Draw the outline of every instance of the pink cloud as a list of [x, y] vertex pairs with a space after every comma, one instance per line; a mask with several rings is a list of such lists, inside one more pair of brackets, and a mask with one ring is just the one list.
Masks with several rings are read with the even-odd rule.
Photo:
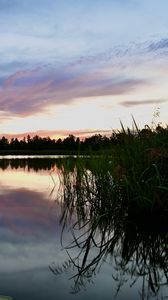
[[50, 136], [52, 138], [56, 138], [56, 139], [60, 138], [64, 139], [66, 137], [71, 134], [77, 137], [83, 138], [88, 137], [92, 135], [99, 134], [109, 136], [111, 135], [111, 130], [91, 129], [85, 129], [83, 130], [46, 130], [42, 130], [31, 132], [25, 132], [18, 134], [10, 133], [12, 134], [0, 134], [0, 138], [5, 135], [6, 138], [10, 140], [11, 138], [15, 138], [22, 139], [23, 137], [27, 137], [29, 135], [32, 137], [36, 135], [40, 136], [41, 137], [46, 137]]
[[82, 71], [82, 68], [76, 71], [76, 67], [71, 66], [67, 68], [58, 69], [40, 68], [33, 70], [17, 72], [11, 76], [5, 81], [3, 86], [0, 91], [0, 110], [21, 116], [27, 116], [44, 110], [47, 106], [54, 105], [65, 104], [67, 105], [79, 98], [83, 98], [108, 95], [118, 95], [123, 94], [140, 85], [144, 84], [144, 80], [130, 78], [120, 77], [113, 75], [103, 75], [95, 69], [91, 70], [91, 68]]

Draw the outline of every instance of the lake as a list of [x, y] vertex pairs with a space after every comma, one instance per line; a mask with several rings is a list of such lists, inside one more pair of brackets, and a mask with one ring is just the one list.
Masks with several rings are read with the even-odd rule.
[[[9, 157], [5, 159], [1, 157], [0, 162], [0, 288], [0, 295], [9, 296], [16, 300], [39, 300], [68, 299], [103, 299], [107, 300], [116, 299], [165, 299], [168, 295], [166, 272], [168, 251], [168, 247], [162, 249], [167, 242], [167, 236], [163, 233], [149, 233], [132, 231], [131, 227], [126, 231], [119, 233], [118, 239], [114, 242], [114, 229], [103, 223], [94, 236], [89, 233], [94, 231], [90, 226], [90, 220], [83, 226], [84, 215], [81, 219], [81, 212], [75, 215], [73, 207], [65, 221], [65, 214], [67, 210], [64, 201], [64, 192], [60, 182], [61, 159], [57, 157], [39, 158], [26, 157], [16, 158]], [[128, 233], [127, 249], [122, 250], [122, 236], [125, 240]], [[127, 263], [123, 264], [123, 257], [121, 259], [121, 252], [124, 257], [128, 257]], [[106, 237], [102, 244], [101, 231]], [[131, 244], [131, 238], [135, 243]], [[87, 210], [91, 208], [87, 206]]]

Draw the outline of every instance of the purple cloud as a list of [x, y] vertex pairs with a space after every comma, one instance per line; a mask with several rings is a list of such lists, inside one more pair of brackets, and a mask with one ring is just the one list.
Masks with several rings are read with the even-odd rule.
[[69, 104], [76, 100], [78, 98], [83, 98], [110, 95], [118, 95], [123, 94], [145, 83], [140, 79], [128, 78], [120, 76], [110, 75], [105, 75], [103, 76], [101, 72], [96, 71], [96, 68], [83, 70], [79, 64], [79, 68], [73, 67], [74, 66], [56, 69], [40, 68], [33, 70], [23, 71], [17, 72], [11, 76], [8, 77], [0, 91], [0, 110], [16, 114], [24, 115], [28, 115], [42, 111], [45, 108], [50, 105]]

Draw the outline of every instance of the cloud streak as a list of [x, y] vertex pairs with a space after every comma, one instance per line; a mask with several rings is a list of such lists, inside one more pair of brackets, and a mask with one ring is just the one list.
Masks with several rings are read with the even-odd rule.
[[166, 50], [168, 50], [168, 39], [166, 38], [164, 39], [162, 39], [158, 41], [155, 41], [149, 44], [148, 49], [150, 51]]
[[[63, 139], [72, 134], [73, 135], [76, 137], [83, 138], [88, 137], [92, 135], [99, 134], [109, 136], [107, 135], [111, 135], [111, 130], [92, 129], [86, 128], [87, 129], [79, 130], [39, 130], [31, 132], [25, 132], [18, 134], [13, 133], [9, 134], [5, 134], [5, 136], [9, 141], [12, 137], [13, 138], [23, 139], [23, 137], [27, 137], [29, 134], [32, 138], [33, 137], [37, 135], [43, 138], [43, 137], [47, 137], [56, 138], [54, 139], [62, 138]], [[4, 137], [4, 134], [0, 134], [0, 139], [3, 135]]]
[[119, 103], [121, 106], [128, 107], [143, 105], [148, 105], [155, 104], [159, 105], [159, 104], [167, 102], [168, 100], [162, 99], [147, 99], [149, 100], [144, 100], [128, 101], [123, 101]]
[[17, 72], [5, 80], [0, 91], [0, 110], [9, 112], [17, 115], [24, 116], [30, 115], [42, 111], [47, 107], [53, 105], [69, 105], [77, 99], [85, 99], [89, 97], [97, 97], [111, 95], [122, 95], [132, 90], [145, 83], [144, 80], [129, 77], [125, 77], [106, 74], [104, 75], [100, 72], [93, 69], [93, 71], [89, 70], [76, 69], [72, 67], [69, 69], [66, 68], [62, 69], [55, 69], [41, 68], [32, 70]]

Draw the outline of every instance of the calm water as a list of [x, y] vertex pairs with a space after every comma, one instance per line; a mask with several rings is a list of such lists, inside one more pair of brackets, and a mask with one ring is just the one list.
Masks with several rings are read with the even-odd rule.
[[[60, 222], [63, 211], [63, 204], [60, 197], [59, 182], [59, 168], [56, 167], [54, 158], [46, 159], [26, 159], [12, 160], [10, 159], [0, 160], [0, 294], [10, 296], [17, 300], [30, 300], [75, 299], [120, 299], [143, 299], [152, 298], [144, 288], [148, 286], [149, 276], [141, 276], [131, 273], [132, 261], [127, 265], [127, 269], [117, 268], [112, 255], [108, 255], [104, 257], [97, 269], [81, 279], [76, 289], [75, 285], [76, 277], [72, 278], [77, 272], [76, 267], [69, 263], [69, 257], [65, 249], [73, 240], [73, 235], [68, 226], [64, 228], [63, 235], [61, 244], [61, 234], [63, 226]], [[168, 295], [167, 286], [163, 286], [158, 293], [153, 299], [163, 299]], [[79, 253], [79, 248], [75, 247], [68, 252], [72, 257], [76, 257]], [[97, 254], [98, 250], [93, 247], [90, 251], [90, 256], [92, 260]], [[115, 258], [119, 260], [118, 254], [116, 249]], [[75, 217], [72, 216], [72, 222], [75, 222]], [[117, 289], [119, 290], [116, 298]], [[63, 264], [67, 261], [67, 265]]]

